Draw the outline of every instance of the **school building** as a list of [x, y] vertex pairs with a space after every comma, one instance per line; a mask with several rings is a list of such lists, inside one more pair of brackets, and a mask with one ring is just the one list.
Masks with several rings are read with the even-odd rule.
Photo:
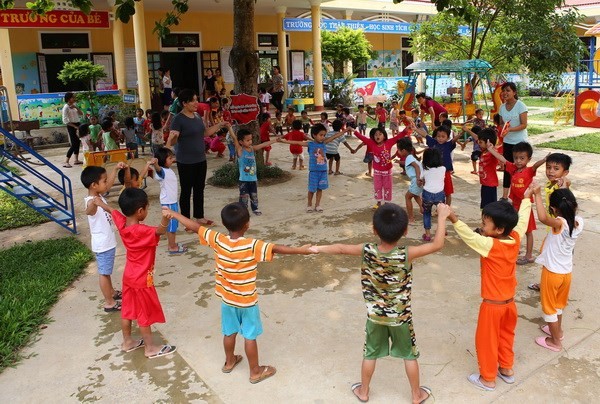
[[[105, 66], [108, 77], [97, 85], [97, 90], [138, 88], [141, 107], [150, 109], [152, 94], [158, 90], [158, 67], [169, 66], [174, 87], [191, 88], [200, 92], [205, 69], [220, 69], [228, 88], [233, 88], [233, 74], [228, 64], [229, 53], [233, 44], [233, 0], [192, 0], [179, 25], [173, 27], [168, 37], [160, 39], [152, 32], [155, 22], [164, 17], [168, 4], [163, 0], [143, 0], [135, 3], [136, 13], [128, 24], [113, 20], [111, 11], [115, 0], [94, 0], [95, 11], [87, 16], [70, 9], [58, 1], [56, 10], [43, 17], [36, 16], [24, 9], [25, 0], [19, 0], [15, 9], [0, 12], [0, 65], [2, 84], [9, 89], [9, 101], [12, 111], [19, 111], [22, 119], [57, 117], [56, 94], [51, 102], [42, 99], [44, 94], [84, 89], [71, 85], [65, 85], [56, 78], [65, 61], [84, 58]], [[311, 82], [314, 86], [314, 102], [316, 110], [323, 107], [323, 65], [319, 43], [321, 30], [334, 30], [341, 26], [363, 28], [378, 57], [362, 66], [352, 66], [353, 72], [360, 77], [386, 78], [403, 76], [405, 67], [414, 61], [410, 52], [409, 33], [411, 25], [427, 19], [436, 13], [435, 6], [428, 0], [405, 0], [397, 5], [390, 0], [257, 0], [255, 4], [255, 45], [260, 61], [260, 82], [266, 82], [270, 77], [272, 66], [279, 65], [286, 81]], [[580, 29], [583, 35], [600, 17], [600, 3], [592, 0], [568, 0], [568, 6], [578, 6], [587, 19]], [[22, 105], [28, 105], [27, 117]], [[381, 86], [389, 85], [382, 81]]]

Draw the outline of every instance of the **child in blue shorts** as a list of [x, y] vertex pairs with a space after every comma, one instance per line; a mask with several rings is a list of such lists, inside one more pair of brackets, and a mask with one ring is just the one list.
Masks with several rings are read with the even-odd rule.
[[411, 303], [412, 275], [412, 261], [418, 258], [436, 252], [444, 247], [445, 227], [444, 219], [453, 212], [449, 206], [439, 203], [438, 208], [438, 225], [435, 237], [432, 242], [416, 246], [401, 246], [397, 245], [402, 236], [406, 234], [408, 223], [408, 216], [402, 208], [393, 203], [387, 203], [380, 206], [375, 212], [373, 218], [373, 228], [376, 235], [380, 239], [378, 243], [364, 243], [353, 245], [336, 244], [325, 246], [313, 246], [308, 250], [318, 253], [353, 255], [362, 257], [361, 274], [362, 291], [368, 314], [365, 327], [366, 335], [361, 372], [361, 381], [352, 385], [352, 393], [362, 402], [369, 401], [369, 387], [378, 358], [390, 356], [403, 359], [412, 394], [412, 403], [421, 403], [428, 399], [432, 390], [425, 386], [420, 386], [418, 361], [419, 353], [413, 326]]
[[111, 277], [114, 265], [116, 249], [116, 240], [113, 228], [113, 223], [110, 214], [99, 206], [100, 201], [106, 203], [102, 196], [113, 186], [118, 169], [123, 169], [126, 165], [121, 162], [115, 166], [109, 175], [104, 167], [96, 166], [88, 166], [81, 172], [81, 182], [88, 190], [88, 195], [85, 199], [85, 212], [88, 218], [91, 236], [91, 248], [96, 257], [99, 276], [99, 285], [105, 301], [104, 312], [113, 312], [121, 310], [121, 303], [116, 300], [121, 300], [121, 292], [113, 288]]
[[405, 159], [405, 167], [406, 173], [411, 182], [409, 187], [405, 195], [406, 209], [408, 216], [409, 223], [413, 223], [414, 219], [412, 199], [418, 204], [420, 210], [422, 210], [422, 199], [421, 197], [423, 189], [419, 182], [423, 168], [417, 156], [410, 137], [405, 137], [397, 141], [398, 154]]
[[[284, 143], [300, 145], [308, 148], [309, 162], [308, 197], [307, 212], [323, 212], [320, 203], [322, 196], [322, 191], [328, 188], [328, 178], [326, 152], [325, 145], [345, 134], [341, 131], [334, 135], [326, 138], [327, 129], [322, 123], [317, 123], [311, 129], [311, 135], [314, 141], [294, 141], [283, 139], [278, 140]], [[314, 195], [316, 195], [315, 206], [313, 210], [312, 203]]]
[[[173, 211], [178, 212], [178, 183], [177, 178], [174, 172], [170, 167], [176, 160], [175, 155], [171, 149], [165, 147], [161, 147], [155, 151], [155, 157], [152, 161], [156, 173], [155, 178], [159, 183], [161, 188], [160, 195], [160, 202], [162, 207], [166, 207]], [[168, 251], [170, 255], [179, 255], [187, 251], [187, 247], [180, 244], [176, 243], [176, 234], [178, 227], [178, 221], [173, 219], [169, 221], [167, 229]]]

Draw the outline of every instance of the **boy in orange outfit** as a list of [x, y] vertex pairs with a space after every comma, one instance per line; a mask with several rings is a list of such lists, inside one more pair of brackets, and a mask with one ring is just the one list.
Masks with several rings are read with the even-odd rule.
[[531, 190], [527, 189], [518, 213], [511, 204], [505, 201], [492, 202], [483, 208], [480, 234], [473, 231], [452, 212], [448, 217], [457, 233], [466, 244], [481, 255], [481, 290], [482, 302], [480, 307], [475, 340], [479, 369], [479, 373], [472, 374], [467, 378], [472, 384], [485, 391], [494, 391], [497, 376], [509, 384], [514, 383], [514, 373], [513, 369], [514, 357], [513, 347], [517, 317], [517, 311], [514, 298], [517, 283], [516, 276], [516, 265], [521, 237], [525, 234], [531, 211]]

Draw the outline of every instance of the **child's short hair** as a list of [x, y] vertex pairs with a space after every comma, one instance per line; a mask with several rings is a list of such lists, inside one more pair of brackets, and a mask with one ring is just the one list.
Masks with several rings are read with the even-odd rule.
[[292, 128], [295, 130], [301, 130], [302, 128], [302, 121], [297, 119], [292, 122]]
[[131, 167], [119, 170], [118, 175], [118, 179], [121, 185], [125, 185], [125, 170], [129, 169], [130, 171], [130, 176], [132, 180], [136, 180], [138, 179], [140, 174], [139, 174], [138, 170], [133, 167], [129, 166]]
[[440, 125], [442, 126], [438, 126], [433, 132], [432, 137], [435, 138], [441, 132], [442, 132], [446, 133], [449, 138], [451, 131], [451, 129], [450, 128], [444, 125]]
[[121, 210], [125, 216], [129, 217], [133, 215], [141, 208], [148, 206], [148, 197], [145, 191], [138, 188], [126, 188], [119, 197], [118, 202], [119, 206]]
[[381, 102], [377, 102], [376, 105], [378, 107], [383, 107], [383, 103]]
[[420, 110], [416, 108], [415, 108], [411, 110], [411, 113], [419, 115], [420, 114]]
[[343, 126], [343, 122], [339, 119], [335, 119], [332, 123], [332, 129], [335, 131], [339, 131], [341, 130]]
[[78, 133], [79, 137], [83, 137], [89, 135], [90, 131], [89, 130], [89, 124], [81, 124], [78, 129]]
[[101, 127], [103, 131], [110, 131], [113, 127], [113, 121], [109, 118], [105, 118], [101, 123]]
[[441, 152], [437, 149], [433, 148], [429, 148], [424, 150], [422, 164], [424, 169], [440, 167], [444, 164], [443, 163]]
[[347, 115], [351, 114], [350, 113], [350, 108], [346, 107], [345, 106], [342, 110], [343, 113]]
[[246, 136], [248, 135], [252, 135], [252, 133], [250, 130], [246, 129], [241, 129], [237, 131], [236, 137], [238, 141], [239, 142], [243, 141]]
[[138, 112], [142, 112], [142, 114], [144, 114], [144, 110], [143, 109], [138, 107], [137, 109], [136, 107], [136, 115]]
[[314, 138], [319, 132], [323, 131], [327, 132], [327, 128], [322, 124], [320, 123], [318, 123], [311, 127], [311, 136]]
[[477, 108], [475, 111], [475, 114], [482, 113], [485, 111], [481, 108]]
[[281, 111], [277, 110], [275, 114], [276, 117], [281, 117], [282, 113]]
[[498, 201], [487, 204], [483, 209], [482, 216], [491, 219], [496, 228], [503, 228], [504, 230], [502, 234], [504, 236], [508, 236], [517, 224], [519, 219], [518, 213], [511, 203], [504, 201]]
[[447, 112], [441, 112], [438, 116], [438, 118], [439, 120], [448, 119], [449, 116]]
[[288, 113], [290, 112], [294, 113], [292, 112], [296, 112], [295, 111], [294, 107], [288, 107]]
[[301, 113], [301, 115], [307, 115], [308, 113], [308, 111], [306, 110], [302, 110]]
[[370, 139], [374, 141], [375, 135], [377, 132], [381, 132], [383, 135], [385, 140], [389, 139], [388, 138], [387, 133], [384, 129], [377, 128], [379, 127], [375, 127], [370, 130], [369, 135]]
[[564, 170], [569, 170], [572, 163], [572, 158], [569, 156], [563, 153], [550, 153], [546, 158], [546, 163], [556, 163], [562, 166]]
[[124, 124], [127, 129], [132, 129], [136, 126], [135, 125], [133, 117], [126, 117], [124, 121]]
[[400, 139], [397, 141], [397, 146], [398, 150], [405, 150], [410, 153], [412, 152], [414, 148], [412, 142], [412, 141], [409, 137], [405, 137]]
[[267, 112], [263, 112], [265, 113], [261, 113], [259, 117], [259, 123], [261, 124], [267, 121], [268, 120], [270, 120], [270, 114]]
[[358, 105], [358, 109], [359, 109], [363, 108], [363, 110], [365, 106], [363, 104], [359, 104], [361, 105]]
[[250, 219], [249, 212], [246, 206], [238, 202], [227, 204], [222, 210], [221, 213], [221, 219], [223, 224], [229, 232], [239, 231], [243, 229]]
[[157, 162], [160, 167], [165, 167], [166, 162], [167, 158], [174, 155], [173, 151], [171, 149], [164, 147], [159, 147], [155, 152], [154, 157], [158, 160]]
[[495, 125], [501, 125], [503, 124], [503, 120], [501, 115], [498, 113], [493, 116], [493, 121]]
[[471, 132], [475, 133], [476, 135], [480, 133], [484, 128], [479, 127], [481, 126], [475, 125], [471, 128]]
[[487, 141], [488, 141], [494, 145], [496, 144], [497, 138], [496, 132], [494, 129], [490, 128], [485, 128], [487, 129], [482, 129], [478, 134], [477, 132], [478, 139], [484, 141], [487, 145]]
[[145, 114], [147, 115], [152, 113], [153, 112], [152, 109], [149, 108], [145, 110]]
[[88, 166], [84, 168], [81, 174], [80, 179], [85, 188], [89, 188], [93, 183], [98, 183], [102, 175], [106, 173], [106, 168], [99, 166]]
[[527, 153], [528, 158], [531, 158], [533, 153], [533, 149], [530, 143], [526, 142], [519, 142], [513, 146], [512, 153], [516, 153], [525, 152]]
[[326, 120], [328, 119], [328, 115], [327, 112], [321, 112], [320, 116], [321, 118]]
[[[441, 123], [442, 126], [445, 126], [449, 128], [452, 128], [453, 124], [451, 120], [447, 119], [444, 119]], [[441, 119], [441, 115], [440, 113], [440, 117]]]
[[398, 114], [401, 115], [406, 115], [406, 111], [403, 109], [402, 109], [398, 111]]
[[408, 216], [404, 209], [393, 203], [387, 203], [382, 205], [374, 212], [373, 219], [373, 226], [377, 234], [381, 240], [387, 243], [396, 243], [405, 234], [408, 223]]

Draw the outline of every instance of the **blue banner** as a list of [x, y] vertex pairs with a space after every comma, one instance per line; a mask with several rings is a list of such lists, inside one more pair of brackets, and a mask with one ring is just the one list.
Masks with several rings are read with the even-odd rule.
[[[342, 27], [348, 27], [352, 29], [360, 29], [367, 33], [408, 34], [420, 25], [417, 24], [403, 22], [385, 21], [371, 21], [349, 20], [327, 19], [321, 19], [321, 30], [334, 31]], [[284, 18], [283, 23], [284, 31], [292, 32], [293, 31], [312, 31], [312, 20], [308, 18]], [[464, 25], [459, 28], [459, 34], [464, 35], [470, 34], [470, 29]]]

